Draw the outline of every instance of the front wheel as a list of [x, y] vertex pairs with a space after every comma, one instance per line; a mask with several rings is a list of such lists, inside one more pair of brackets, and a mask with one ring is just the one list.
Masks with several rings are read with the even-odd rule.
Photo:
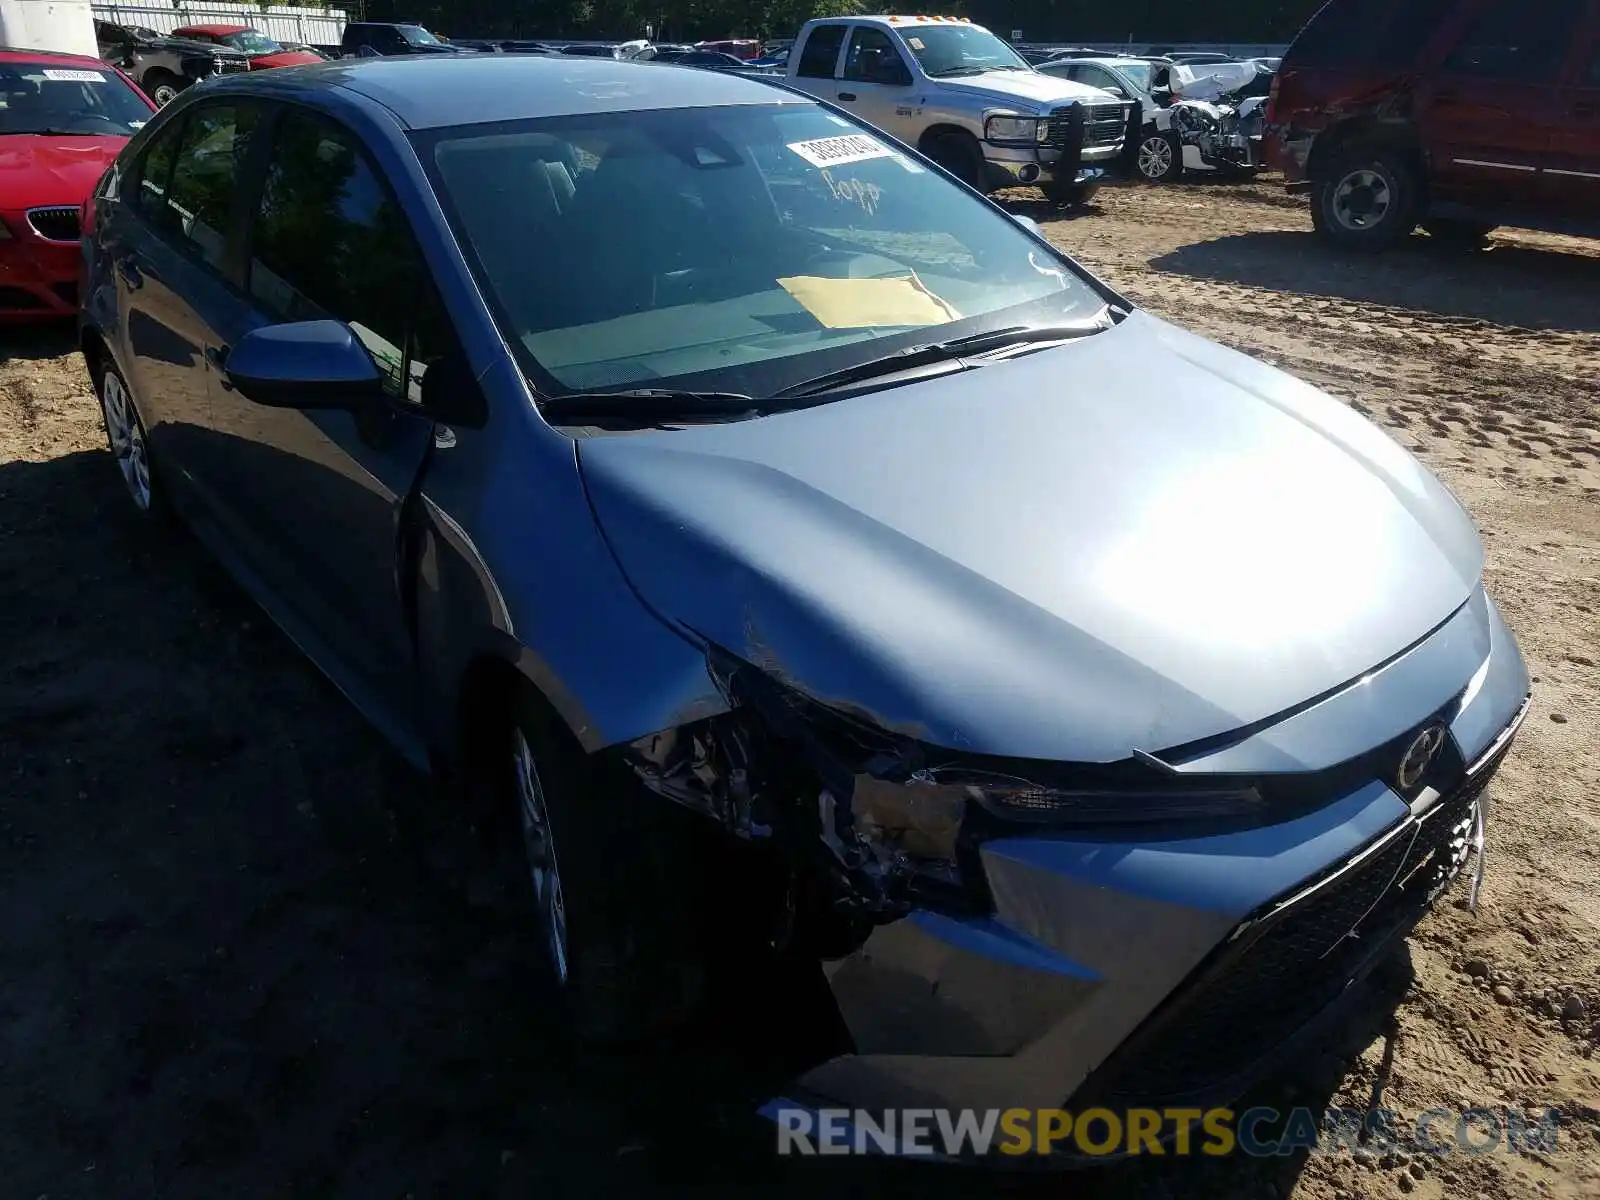
[[1085, 205], [1097, 195], [1101, 187], [1098, 183], [1084, 184], [1077, 184], [1061, 182], [1053, 182], [1042, 187], [1047, 198], [1054, 203], [1070, 207], [1077, 207]]
[[1182, 178], [1184, 171], [1181, 140], [1172, 132], [1161, 132], [1152, 128], [1143, 133], [1138, 147], [1135, 163], [1139, 176], [1147, 182], [1161, 184], [1178, 182]]
[[164, 107], [177, 97], [183, 89], [182, 81], [168, 72], [158, 70], [150, 72], [144, 82], [147, 93], [152, 101], [159, 107]]
[[516, 812], [528, 880], [525, 903], [566, 1025], [579, 1037], [601, 1043], [630, 1039], [685, 1019], [698, 1008], [704, 989], [704, 967], [693, 917], [696, 907], [692, 816], [640, 787], [635, 777], [585, 753], [569, 739], [556, 716], [531, 691], [519, 699], [503, 760]]
[[1312, 198], [1313, 223], [1318, 232], [1339, 247], [1367, 253], [1390, 249], [1410, 234], [1416, 223], [1419, 200], [1416, 172], [1404, 158], [1394, 152], [1352, 148], [1316, 186]]

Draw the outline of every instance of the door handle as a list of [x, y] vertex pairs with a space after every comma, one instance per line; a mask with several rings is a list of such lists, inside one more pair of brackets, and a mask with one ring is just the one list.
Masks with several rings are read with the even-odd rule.
[[856, 94], [851, 92], [842, 92], [838, 94], [838, 99], [843, 102], [851, 102], [856, 100], [857, 98]]

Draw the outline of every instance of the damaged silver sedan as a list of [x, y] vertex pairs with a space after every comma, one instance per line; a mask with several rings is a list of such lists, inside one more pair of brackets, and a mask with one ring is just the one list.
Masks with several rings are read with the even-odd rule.
[[[808, 98], [740, 76], [600, 59], [377, 60], [218, 82], [174, 103], [136, 139], [90, 205], [83, 341], [119, 459], [140, 512], [176, 509], [355, 702], [416, 762], [450, 775], [522, 828], [539, 949], [577, 1029], [604, 1037], [650, 1029], [695, 1007], [713, 953], [805, 957], [827, 978], [840, 1035], [787, 1093], [798, 1104], [996, 1107], [1185, 1101], [1225, 1096], [1308, 1028], [1483, 853], [1488, 785], [1524, 713], [1529, 681], [1515, 643], [1483, 587], [1481, 543], [1462, 507], [1411, 455], [1352, 410], [1294, 378], [1141, 313], [1026, 226], [906, 148]], [[185, 200], [192, 143], [217, 187]]]

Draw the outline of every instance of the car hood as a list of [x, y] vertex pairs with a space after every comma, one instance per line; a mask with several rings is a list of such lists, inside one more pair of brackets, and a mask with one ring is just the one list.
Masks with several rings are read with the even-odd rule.
[[241, 60], [248, 59], [248, 55], [241, 51], [200, 40], [177, 37], [165, 37], [157, 39], [136, 43], [138, 49], [166, 50], [184, 53], [195, 53], [209, 55], [220, 59]]
[[665, 620], [720, 645], [818, 700], [865, 714], [882, 725], [948, 748], [1028, 758], [1106, 762], [1185, 745], [1265, 720], [1351, 681], [1423, 638], [1473, 595], [1483, 567], [1479, 536], [1455, 498], [1399, 445], [1342, 403], [1281, 372], [1137, 312], [1113, 329], [1066, 346], [931, 380], [749, 422], [579, 439], [579, 459], [599, 524], [639, 597]]
[[45, 205], [78, 205], [82, 203], [129, 139], [124, 137], [57, 136], [17, 134], [0, 136], [0, 201], [6, 209], [18, 210]]
[[990, 71], [983, 74], [935, 81], [942, 90], [976, 98], [984, 102], [1000, 105], [1023, 103], [1046, 107], [1080, 101], [1087, 103], [1110, 102], [1117, 98], [1103, 90], [1040, 72], [1006, 71]]
[[320, 63], [324, 61], [320, 56], [306, 51], [285, 50], [251, 57], [251, 70], [272, 69]]

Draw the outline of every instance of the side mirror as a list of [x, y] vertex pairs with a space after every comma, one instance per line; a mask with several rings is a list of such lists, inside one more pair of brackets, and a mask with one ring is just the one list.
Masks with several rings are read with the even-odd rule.
[[1042, 237], [1042, 231], [1040, 226], [1033, 218], [1020, 214], [1011, 214], [1013, 220], [1031, 234]]
[[383, 395], [383, 379], [369, 352], [348, 325], [331, 319], [260, 327], [244, 336], [227, 356], [223, 366], [223, 383], [238, 390], [245, 398], [263, 406], [309, 410], [362, 408]]

